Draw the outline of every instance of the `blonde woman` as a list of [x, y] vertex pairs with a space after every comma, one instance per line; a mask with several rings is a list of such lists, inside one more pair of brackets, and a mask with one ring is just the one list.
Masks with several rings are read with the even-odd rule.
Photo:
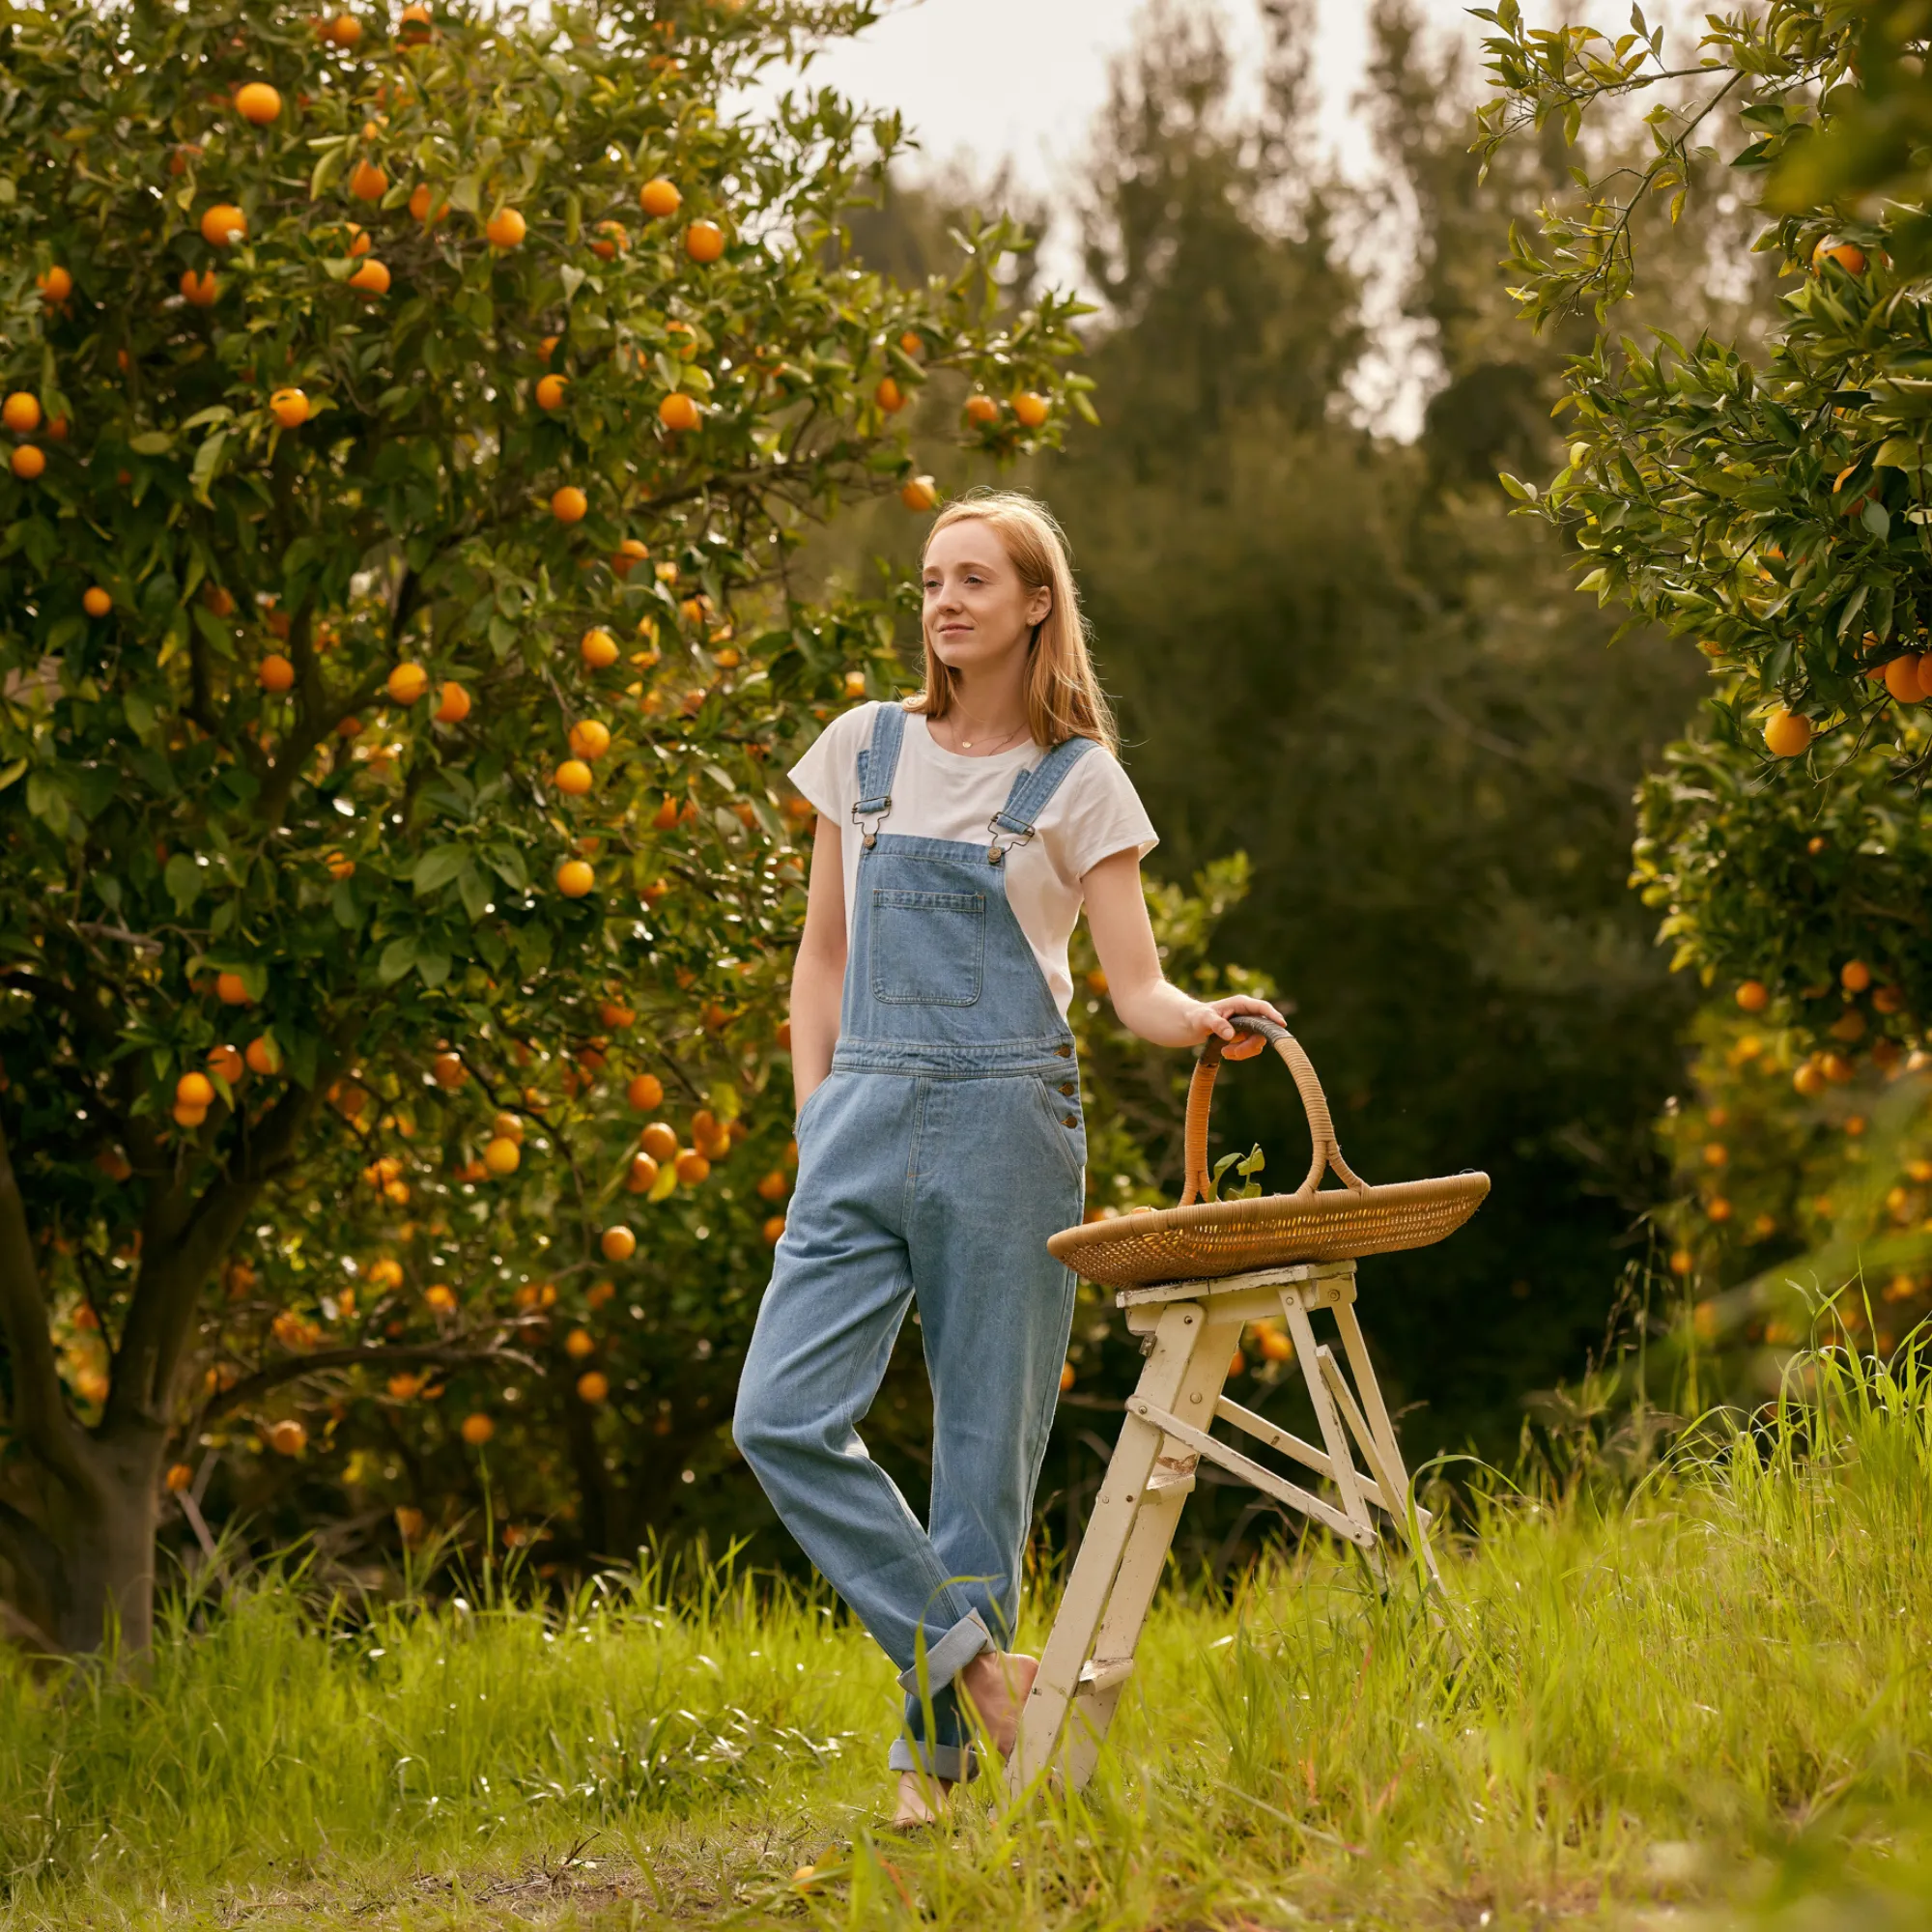
[[[1082, 1219], [1085, 1147], [1066, 947], [1083, 905], [1119, 1018], [1150, 1042], [1176, 1047], [1236, 1037], [1229, 1013], [1278, 1015], [1265, 1002], [1237, 996], [1203, 1005], [1164, 980], [1141, 888], [1140, 864], [1156, 836], [1116, 754], [1116, 726], [1093, 668], [1063, 533], [1042, 504], [1017, 494], [973, 493], [936, 518], [923, 555], [924, 691], [904, 702], [868, 702], [834, 720], [789, 776], [819, 815], [791, 1009], [799, 1159], [797, 1183], [736, 1398], [735, 1437], [789, 1531], [894, 1661], [907, 1697], [903, 1734], [893, 1749], [902, 1825], [928, 1822], [952, 1783], [973, 1773], [973, 1719], [1008, 1752], [1036, 1664], [1012, 1653], [1023, 1548], [1068, 1337], [1075, 1280], [1045, 1249], [1048, 1236]], [[917, 1304], [934, 1405], [931, 1496], [924, 1526], [858, 1435], [909, 1307]], [[1247, 1035], [1229, 1053], [1260, 1049]]]

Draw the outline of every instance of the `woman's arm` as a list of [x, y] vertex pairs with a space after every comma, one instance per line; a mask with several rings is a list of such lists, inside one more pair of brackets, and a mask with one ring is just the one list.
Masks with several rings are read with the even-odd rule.
[[1082, 878], [1089, 926], [1118, 1017], [1130, 1031], [1157, 1045], [1196, 1046], [1213, 1033], [1229, 1042], [1226, 1058], [1240, 1059], [1261, 1051], [1266, 1042], [1257, 1035], [1237, 1036], [1226, 1015], [1255, 1013], [1284, 1024], [1281, 1014], [1268, 1002], [1246, 996], [1230, 996], [1211, 1003], [1199, 1002], [1164, 979], [1142, 888], [1138, 854], [1125, 848], [1094, 866]]
[[796, 1105], [799, 1110], [828, 1073], [838, 1032], [847, 946], [840, 826], [822, 814], [817, 818], [808, 891], [807, 916], [792, 978], [790, 1019]]

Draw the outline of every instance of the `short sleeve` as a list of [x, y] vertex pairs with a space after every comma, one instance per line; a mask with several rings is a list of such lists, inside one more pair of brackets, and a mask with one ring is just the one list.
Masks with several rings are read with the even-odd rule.
[[1065, 787], [1071, 794], [1061, 840], [1068, 875], [1076, 880], [1104, 859], [1130, 848], [1142, 859], [1158, 843], [1158, 836], [1132, 783], [1118, 760], [1102, 748], [1082, 757]]
[[858, 749], [867, 739], [878, 704], [876, 700], [854, 707], [831, 722], [787, 775], [791, 782], [820, 814], [842, 824], [848, 819], [852, 804], [856, 801], [856, 759]]

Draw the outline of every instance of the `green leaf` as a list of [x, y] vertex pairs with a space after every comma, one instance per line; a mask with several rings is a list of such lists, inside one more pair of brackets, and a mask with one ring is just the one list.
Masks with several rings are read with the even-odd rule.
[[174, 438], [170, 433], [159, 431], [147, 431], [129, 439], [128, 448], [135, 453], [146, 456], [158, 456], [166, 453], [173, 445]]
[[413, 935], [406, 935], [390, 941], [382, 953], [378, 965], [378, 982], [385, 986], [394, 984], [406, 976], [415, 964], [417, 942]]
[[20, 756], [0, 770], [0, 790], [5, 790], [19, 780], [28, 767], [28, 759]]
[[446, 885], [465, 869], [469, 861], [469, 848], [460, 844], [452, 843], [433, 848], [418, 859], [412, 870], [412, 877], [415, 893], [419, 896], [430, 895]]
[[450, 955], [446, 952], [427, 951], [417, 952], [414, 962], [417, 972], [424, 984], [432, 988], [440, 986], [448, 979], [451, 963]]
[[489, 879], [473, 865], [466, 864], [457, 880], [459, 892], [467, 913], [472, 923], [484, 917], [491, 900], [491, 889]]
[[217, 431], [203, 441], [197, 451], [191, 474], [191, 486], [198, 500], [206, 504], [209, 500], [209, 488], [217, 472], [226, 447], [227, 436], [226, 431]]

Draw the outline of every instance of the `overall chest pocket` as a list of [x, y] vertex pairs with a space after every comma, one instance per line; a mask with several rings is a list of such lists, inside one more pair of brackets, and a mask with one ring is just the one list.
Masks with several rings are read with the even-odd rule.
[[983, 894], [874, 888], [870, 907], [870, 970], [874, 997], [882, 1003], [969, 1006], [980, 1000], [982, 982], [986, 900]]

